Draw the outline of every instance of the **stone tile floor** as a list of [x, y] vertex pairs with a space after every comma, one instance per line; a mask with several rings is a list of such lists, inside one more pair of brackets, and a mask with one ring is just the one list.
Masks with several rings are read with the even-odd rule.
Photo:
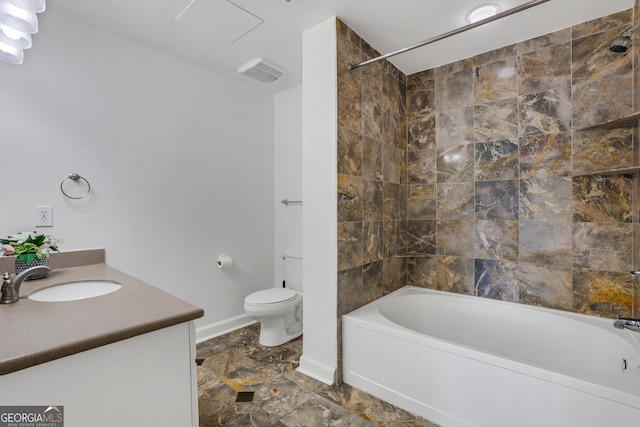
[[[437, 425], [409, 413], [346, 384], [329, 386], [296, 372], [302, 350], [302, 337], [278, 347], [264, 347], [258, 343], [259, 325], [255, 324], [196, 345], [198, 357], [206, 359], [198, 369], [198, 382], [200, 427], [220, 426], [297, 427], [343, 426], [350, 427], [381, 426], [406, 427], [437, 427]], [[235, 402], [238, 392], [254, 392], [253, 402]]]

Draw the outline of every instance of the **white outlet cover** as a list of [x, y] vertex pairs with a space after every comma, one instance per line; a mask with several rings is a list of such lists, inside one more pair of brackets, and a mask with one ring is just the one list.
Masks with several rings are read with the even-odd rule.
[[53, 226], [53, 219], [52, 206], [35, 206], [35, 227], [49, 227]]

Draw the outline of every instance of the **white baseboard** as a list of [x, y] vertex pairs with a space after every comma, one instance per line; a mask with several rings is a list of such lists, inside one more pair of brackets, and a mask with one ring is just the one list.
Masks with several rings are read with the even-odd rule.
[[297, 369], [297, 371], [310, 377], [326, 384], [331, 385], [335, 383], [336, 368], [335, 368], [304, 355], [300, 356], [300, 365]]
[[241, 315], [218, 322], [196, 328], [196, 342], [199, 343], [247, 326], [257, 322], [243, 314]]

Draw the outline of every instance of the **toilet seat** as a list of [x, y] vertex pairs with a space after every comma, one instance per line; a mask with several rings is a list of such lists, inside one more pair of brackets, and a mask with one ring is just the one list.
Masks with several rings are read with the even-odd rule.
[[245, 304], [251, 306], [279, 305], [291, 302], [299, 298], [300, 296], [296, 291], [285, 288], [273, 288], [271, 289], [263, 290], [252, 293], [245, 298]]

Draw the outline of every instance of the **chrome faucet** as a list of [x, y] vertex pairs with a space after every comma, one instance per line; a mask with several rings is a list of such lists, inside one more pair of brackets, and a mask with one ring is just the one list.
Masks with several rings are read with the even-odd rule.
[[640, 319], [626, 318], [618, 318], [614, 323], [614, 327], [618, 328], [619, 329], [628, 329], [636, 332], [640, 332]]
[[0, 304], [11, 304], [19, 301], [19, 292], [23, 281], [32, 275], [38, 273], [46, 275], [52, 270], [47, 266], [34, 266], [14, 276], [13, 280], [11, 280], [9, 273], [5, 272], [2, 278], [3, 280], [2, 286], [0, 290]]

